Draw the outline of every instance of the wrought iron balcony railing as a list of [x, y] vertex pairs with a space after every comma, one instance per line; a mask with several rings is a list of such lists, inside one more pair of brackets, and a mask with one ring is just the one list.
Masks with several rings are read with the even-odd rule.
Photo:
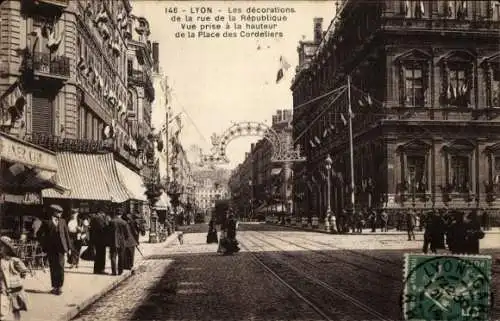
[[26, 135], [24, 139], [29, 142], [34, 144], [56, 152], [58, 151], [85, 152], [91, 153], [94, 152], [110, 151], [114, 148], [112, 142], [83, 139], [79, 139], [63, 138], [57, 136], [40, 134], [36, 133], [38, 134]]
[[68, 6], [69, 2], [69, 0], [34, 0], [32, 1], [36, 3], [35, 4], [41, 3], [42, 4], [49, 5], [53, 5], [55, 6], [64, 8]]
[[69, 57], [61, 56], [56, 56], [49, 53], [39, 52], [34, 52], [31, 61], [31, 66], [28, 62], [28, 67], [31, 67], [32, 71], [36, 74], [46, 76], [53, 76], [65, 78], [69, 78], [70, 74], [70, 61]]

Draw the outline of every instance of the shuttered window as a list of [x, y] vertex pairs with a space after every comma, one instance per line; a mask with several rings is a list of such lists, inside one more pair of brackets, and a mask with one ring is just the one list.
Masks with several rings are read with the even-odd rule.
[[32, 97], [32, 133], [35, 134], [53, 135], [53, 101], [51, 98], [43, 97], [38, 93], [34, 93]]

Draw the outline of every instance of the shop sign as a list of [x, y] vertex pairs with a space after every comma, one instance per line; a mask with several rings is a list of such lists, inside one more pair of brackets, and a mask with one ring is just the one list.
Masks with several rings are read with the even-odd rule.
[[57, 171], [57, 164], [55, 155], [50, 154], [44, 151], [39, 150], [31, 146], [20, 143], [3, 136], [0, 136], [0, 158], [8, 160], [8, 161], [21, 163], [26, 165], [53, 171]]
[[42, 198], [40, 193], [36, 193], [28, 192], [29, 193], [19, 194], [9, 194], [5, 193], [0, 195], [0, 202], [2, 203], [6, 202], [18, 204], [31, 205], [37, 205], [42, 204]]

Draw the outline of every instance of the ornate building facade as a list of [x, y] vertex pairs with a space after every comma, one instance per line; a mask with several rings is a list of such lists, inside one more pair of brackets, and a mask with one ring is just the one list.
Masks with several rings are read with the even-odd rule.
[[[343, 1], [339, 4], [336, 17], [324, 33], [319, 20], [315, 22], [315, 41], [299, 44], [300, 63], [292, 87], [294, 102], [294, 141], [302, 146], [308, 159], [306, 164], [295, 166], [295, 187], [306, 196], [297, 204], [306, 215], [325, 217], [327, 197], [325, 159], [330, 154], [333, 162], [331, 201], [336, 214], [350, 205], [351, 188], [349, 133], [346, 118], [352, 116], [355, 206], [359, 208], [372, 207], [397, 211], [407, 208], [483, 208], [496, 212], [500, 207], [498, 154], [500, 123], [498, 119], [499, 91], [499, 49], [500, 5], [495, 1]], [[348, 76], [353, 80], [350, 90], [336, 96], [332, 91], [346, 85]], [[351, 113], [349, 113], [347, 92], [351, 95]], [[315, 191], [314, 181], [319, 182]], [[333, 134], [324, 136], [329, 130]]]
[[[149, 26], [145, 19], [132, 15], [130, 1], [43, 0], [39, 1], [3, 1], [0, 5], [0, 32], [2, 43], [0, 54], [1, 65], [0, 90], [0, 122], [1, 130], [18, 138], [58, 153], [74, 153], [73, 157], [84, 154], [112, 153], [113, 159], [125, 167], [123, 171], [133, 176], [137, 184], [141, 184], [140, 174], [155, 147], [149, 136], [151, 129], [151, 103], [154, 98], [154, 90], [151, 85], [151, 68], [159, 62], [153, 61], [152, 46], [149, 40]], [[135, 186], [134, 198], [145, 201], [143, 190]], [[126, 186], [129, 179], [121, 179]], [[132, 70], [127, 64], [132, 59]], [[51, 199], [55, 194], [49, 193]]]

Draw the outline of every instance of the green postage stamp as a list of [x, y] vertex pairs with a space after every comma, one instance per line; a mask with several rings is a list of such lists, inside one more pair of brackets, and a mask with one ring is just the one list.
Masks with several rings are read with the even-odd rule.
[[405, 254], [404, 286], [402, 300], [403, 313], [405, 320], [412, 320], [439, 321], [443, 320], [464, 321], [487, 321], [489, 316], [491, 297], [491, 271], [492, 261], [491, 256], [469, 255], [456, 255], [451, 256], [418, 254]]

